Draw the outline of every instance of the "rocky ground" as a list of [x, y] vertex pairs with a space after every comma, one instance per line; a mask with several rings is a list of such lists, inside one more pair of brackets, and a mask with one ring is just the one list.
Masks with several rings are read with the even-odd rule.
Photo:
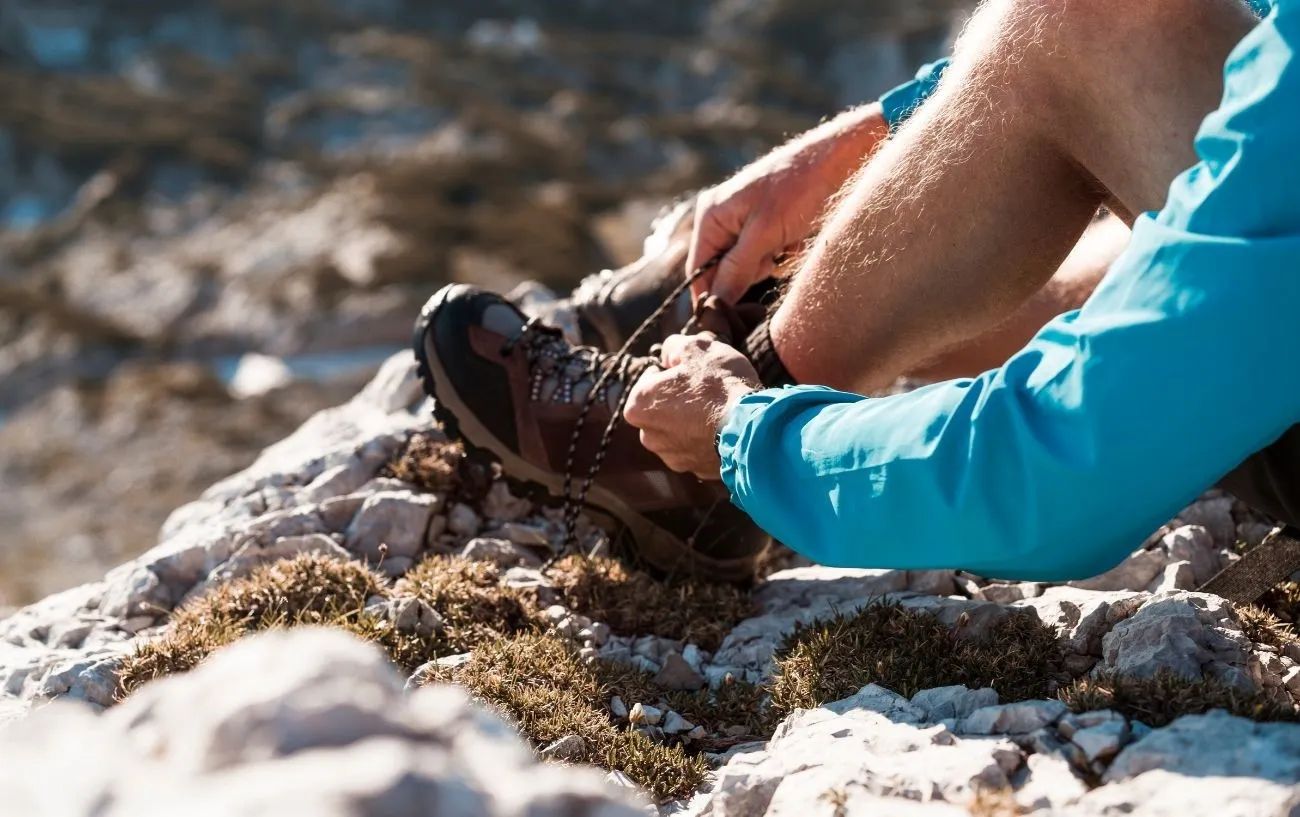
[[[84, 441], [103, 430], [58, 406], [169, 379], [175, 363], [222, 370], [231, 358], [252, 352], [284, 358], [401, 347], [420, 304], [445, 281], [466, 280], [499, 289], [533, 278], [561, 289], [589, 272], [631, 261], [654, 211], [677, 195], [715, 181], [789, 135], [848, 105], [872, 99], [942, 51], [960, 1], [812, 3], [803, 0], [598, 0], [576, 4], [525, 0], [195, 0], [181, 4], [132, 0], [0, 0], [0, 464], [0, 607], [33, 601], [151, 546], [166, 511], [200, 493], [216, 476], [247, 466], [261, 446], [288, 433], [303, 416], [339, 401], [338, 393], [306, 386], [276, 399], [287, 419], [243, 446], [225, 439], [216, 454], [203, 429], [212, 406], [169, 388], [147, 389], [173, 420], [192, 414], [191, 428], [165, 439], [171, 457], [151, 457], [151, 443], [88, 444], [75, 457], [86, 485], [109, 473], [123, 487], [133, 478], [116, 463], [154, 461], [130, 490], [73, 491], [35, 450], [62, 450], [72, 435]], [[265, 423], [265, 400], [226, 404], [246, 428]]]
[[[316, 813], [615, 814], [638, 808], [697, 815], [866, 814], [1288, 814], [1300, 804], [1300, 647], [1293, 630], [1267, 613], [1190, 591], [1263, 531], [1229, 497], [1209, 496], [1191, 507], [1106, 576], [1068, 586], [999, 583], [947, 571], [857, 571], [798, 566], [780, 555], [753, 591], [653, 580], [602, 556], [539, 568], [561, 536], [556, 513], [521, 498], [490, 471], [469, 463], [434, 425], [406, 355], [398, 355], [354, 400], [323, 413], [168, 519], [160, 545], [97, 581], [51, 597], [0, 621], [0, 709], [12, 723], [0, 730], [0, 811], [27, 814], [152, 813], [160, 785], [215, 813], [270, 811], [287, 802], [308, 803]], [[442, 685], [450, 680], [506, 716], [548, 763], [603, 766], [605, 781], [581, 769], [540, 767], [506, 727]], [[585, 544], [599, 552], [618, 543], [584, 523]], [[40, 781], [54, 767], [62, 783], [54, 795]]]

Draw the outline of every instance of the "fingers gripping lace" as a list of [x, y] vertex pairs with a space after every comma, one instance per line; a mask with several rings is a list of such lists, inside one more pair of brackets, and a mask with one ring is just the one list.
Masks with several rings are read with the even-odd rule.
[[[564, 542], [560, 551], [544, 567], [549, 566], [577, 546], [577, 522], [587, 496], [604, 462], [609, 444], [622, 419], [623, 412], [631, 392], [631, 384], [652, 365], [633, 361], [630, 351], [650, 327], [654, 326], [692, 284], [721, 262], [723, 254], [719, 254], [689, 274], [638, 327], [625, 342], [621, 349], [609, 358], [613, 365], [606, 365], [584, 399], [583, 406], [575, 423], [566, 455], [563, 492]], [[592, 463], [576, 495], [573, 494], [574, 473], [578, 448], [591, 408], [605, 398], [612, 377], [625, 384], [612, 408], [611, 416], [602, 434]], [[695, 323], [693, 316], [688, 326]], [[585, 559], [588, 554], [580, 550]]]

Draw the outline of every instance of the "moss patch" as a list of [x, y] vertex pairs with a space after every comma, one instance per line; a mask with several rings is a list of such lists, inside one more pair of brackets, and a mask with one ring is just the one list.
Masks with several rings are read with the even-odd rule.
[[777, 721], [799, 708], [812, 708], [851, 696], [868, 683], [876, 683], [908, 697], [923, 689], [960, 684], [973, 688], [994, 687], [1004, 703], [1048, 696], [1060, 656], [1055, 631], [1031, 615], [1008, 615], [992, 627], [982, 642], [960, 637], [932, 614], [909, 610], [897, 604], [881, 603], [797, 628], [778, 650], [769, 720]]
[[[141, 644], [126, 660], [119, 676], [119, 699], [152, 679], [190, 670], [216, 650], [248, 634], [271, 629], [310, 625], [334, 626], [380, 645], [398, 665], [408, 670], [437, 657], [468, 651], [485, 641], [499, 639], [535, 626], [535, 606], [520, 592], [497, 586], [495, 566], [442, 556], [427, 558], [394, 587], [363, 565], [309, 554], [263, 566], [244, 578], [220, 586], [175, 613], [164, 637]], [[364, 611], [368, 599], [375, 596], [386, 598], [417, 596], [439, 613], [447, 624], [442, 633], [423, 635], [396, 630], [386, 619]]]
[[387, 466], [385, 474], [432, 492], [450, 492], [459, 485], [459, 471], [465, 458], [465, 450], [461, 443], [447, 442], [439, 433], [417, 433], [411, 436], [402, 450]]
[[1244, 692], [1212, 679], [1191, 680], [1163, 670], [1150, 678], [1127, 677], [1109, 674], [1079, 679], [1059, 692], [1060, 699], [1075, 712], [1112, 709], [1155, 728], [1161, 727], [1184, 715], [1202, 714], [1215, 709], [1222, 709], [1234, 715], [1260, 721], [1298, 721], [1300, 716], [1293, 707], [1270, 700], [1256, 692]]
[[707, 650], [716, 650], [729, 631], [742, 620], [754, 614], [755, 606], [748, 592], [737, 587], [684, 579], [661, 581], [643, 572], [629, 569], [617, 560], [605, 558], [586, 559], [574, 556], [560, 561], [552, 567], [549, 576], [563, 595], [566, 606], [607, 625], [617, 634], [629, 636], [653, 634], [661, 637], [693, 642]]
[[568, 642], [550, 634], [530, 634], [486, 644], [477, 649], [468, 664], [454, 670], [448, 670], [429, 680], [464, 684], [475, 696], [502, 712], [539, 748], [565, 736], [578, 735], [587, 749], [578, 760], [623, 772], [661, 801], [690, 797], [702, 784], [708, 768], [703, 758], [689, 754], [680, 746], [662, 745], [637, 732], [620, 728], [610, 718], [606, 704], [619, 689], [614, 682], [625, 675], [602, 662], [585, 663]]

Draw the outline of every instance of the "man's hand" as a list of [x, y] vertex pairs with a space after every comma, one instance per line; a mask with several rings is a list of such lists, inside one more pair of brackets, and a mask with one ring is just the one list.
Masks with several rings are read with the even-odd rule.
[[707, 332], [692, 336], [674, 335], [664, 341], [662, 360], [664, 369], [648, 371], [634, 386], [624, 411], [625, 420], [641, 430], [641, 442], [675, 471], [693, 473], [703, 479], [719, 480], [720, 461], [715, 445], [715, 437], [721, 420], [732, 403], [759, 387], [758, 375], [748, 359]]
[[706, 291], [734, 304], [751, 286], [775, 274], [777, 257], [796, 250], [813, 234], [816, 223], [826, 204], [889, 132], [879, 104], [852, 110], [790, 142], [748, 166], [726, 182], [701, 193], [695, 212], [695, 224], [686, 269], [691, 272], [721, 253], [726, 253], [717, 267], [697, 280], [691, 289], [698, 300]]

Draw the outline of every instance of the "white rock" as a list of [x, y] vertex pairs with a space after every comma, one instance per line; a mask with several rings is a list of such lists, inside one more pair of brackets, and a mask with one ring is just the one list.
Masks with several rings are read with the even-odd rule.
[[1164, 728], [1155, 729], [1121, 751], [1106, 773], [1105, 782], [1113, 782], [1144, 774], [1156, 769], [1193, 777], [1246, 777], [1292, 785], [1300, 778], [1300, 725], [1288, 723], [1259, 723], [1231, 716], [1220, 709], [1203, 715], [1183, 716]]
[[907, 589], [912, 592], [929, 595], [946, 596], [956, 593], [955, 574], [952, 570], [926, 570], [924, 571], [907, 571]]
[[594, 770], [539, 765], [511, 728], [453, 687], [427, 687], [404, 696], [400, 679], [380, 651], [334, 630], [308, 628], [253, 637], [217, 654], [191, 673], [148, 685], [98, 719], [69, 703], [45, 708], [0, 730], [0, 810], [32, 817], [163, 817], [184, 802], [194, 814], [323, 814], [357, 817], [415, 813], [437, 803], [437, 810], [467, 817], [503, 817], [527, 813], [539, 817], [571, 817], [575, 803], [585, 805], [584, 814], [632, 817], [640, 813], [633, 798], [605, 784]]
[[665, 734], [677, 734], [690, 731], [696, 728], [694, 724], [687, 720], [675, 711], [669, 710], [664, 718], [662, 728]]
[[1231, 512], [1236, 501], [1231, 497], [1201, 498], [1178, 514], [1178, 521], [1186, 525], [1200, 526], [1208, 532], [1217, 546], [1226, 548], [1234, 546], [1236, 532], [1236, 523]]
[[965, 718], [975, 710], [997, 705], [999, 700], [996, 690], [989, 688], [970, 690], [962, 685], [958, 685], [919, 691], [909, 703], [925, 712], [925, 721], [936, 722], [944, 720]]
[[826, 791], [842, 792], [855, 809], [848, 814], [878, 815], [911, 814], [919, 807], [924, 815], [963, 814], [965, 809], [946, 811], [940, 802], [963, 803], [973, 798], [975, 788], [1008, 788], [1011, 776], [1022, 766], [1023, 754], [1010, 741], [994, 739], [962, 740], [940, 726], [923, 727], [895, 722], [876, 712], [857, 709], [838, 715], [824, 708], [798, 711], [784, 721], [766, 747], [756, 746], [734, 755], [719, 769], [712, 790], [691, 802], [690, 814], [736, 817], [789, 817], [835, 811], [825, 799]]
[[960, 720], [956, 731], [960, 734], [979, 735], [1010, 734], [1028, 734], [1056, 723], [1069, 709], [1059, 701], [1025, 701], [1015, 703], [986, 707], [975, 711], [965, 718]]
[[1149, 589], [1154, 594], [1159, 594], [1173, 592], [1181, 590], [1194, 590], [1198, 585], [1197, 579], [1191, 563], [1187, 561], [1178, 561], [1166, 565], [1162, 574], [1153, 581]]
[[1118, 624], [1103, 639], [1103, 665], [1106, 670], [1139, 677], [1150, 677], [1162, 669], [1189, 678], [1199, 678], [1208, 675], [1229, 684], [1249, 687], [1251, 682], [1245, 670], [1250, 642], [1241, 632], [1235, 614], [1227, 603], [1217, 597], [1191, 593], [1178, 593], [1153, 597], [1128, 619]]
[[613, 717], [620, 720], [627, 719], [629, 715], [629, 711], [621, 698], [616, 695], [611, 698], [609, 705], [610, 712]]
[[1013, 797], [1020, 807], [1030, 811], [1060, 809], [1072, 803], [1088, 791], [1087, 784], [1066, 760], [1047, 754], [1033, 754], [1027, 757], [1025, 778]]
[[230, 393], [237, 398], [244, 399], [264, 394], [283, 387], [293, 381], [293, 375], [287, 364], [280, 358], [249, 352], [241, 357], [228, 386]]
[[1129, 739], [1129, 730], [1127, 722], [1122, 719], [1118, 719], [1076, 730], [1068, 739], [1082, 750], [1089, 763], [1104, 762], [1115, 756]]
[[1212, 774], [1204, 776], [1188, 776], [1171, 771], [1153, 770], [1133, 779], [1101, 786], [1080, 797], [1068, 810], [1070, 817], [1109, 817], [1126, 814], [1140, 814], [1144, 817], [1186, 817], [1190, 815], [1213, 815], [1217, 817], [1288, 817], [1300, 804], [1300, 797], [1293, 787], [1263, 780]]
[[579, 761], [587, 755], [587, 747], [585, 742], [579, 735], [567, 735], [553, 742], [541, 750], [540, 755], [548, 760], [571, 761]]
[[657, 726], [661, 721], [663, 717], [663, 711], [653, 706], [637, 703], [632, 708], [629, 714], [629, 720], [632, 724], [637, 725]]
[[1162, 538], [1161, 545], [1171, 561], [1189, 562], [1193, 574], [1191, 586], [1175, 589], [1193, 589], [1213, 577], [1223, 567], [1215, 538], [1206, 528], [1199, 525], [1185, 525], [1175, 529]]
[[385, 492], [369, 495], [346, 531], [347, 547], [369, 561], [377, 563], [384, 558], [397, 557], [414, 558], [422, 549], [431, 518], [441, 510], [443, 499], [437, 495], [406, 492]]
[[540, 567], [544, 561], [531, 551], [508, 540], [488, 538], [474, 538], [467, 543], [460, 555], [464, 558], [477, 561], [492, 561], [503, 567], [523, 566], [528, 567]]
[[866, 686], [849, 698], [826, 704], [820, 708], [836, 714], [843, 714], [855, 710], [874, 712], [881, 714], [893, 721], [903, 723], [920, 723], [925, 720], [927, 712], [919, 706], [915, 706], [902, 696], [874, 683]]
[[1104, 591], [1138, 591], [1145, 590], [1157, 576], [1161, 574], [1167, 562], [1167, 555], [1160, 549], [1138, 550], [1111, 570], [1092, 579], [1068, 582], [1069, 586], [1080, 589]]

